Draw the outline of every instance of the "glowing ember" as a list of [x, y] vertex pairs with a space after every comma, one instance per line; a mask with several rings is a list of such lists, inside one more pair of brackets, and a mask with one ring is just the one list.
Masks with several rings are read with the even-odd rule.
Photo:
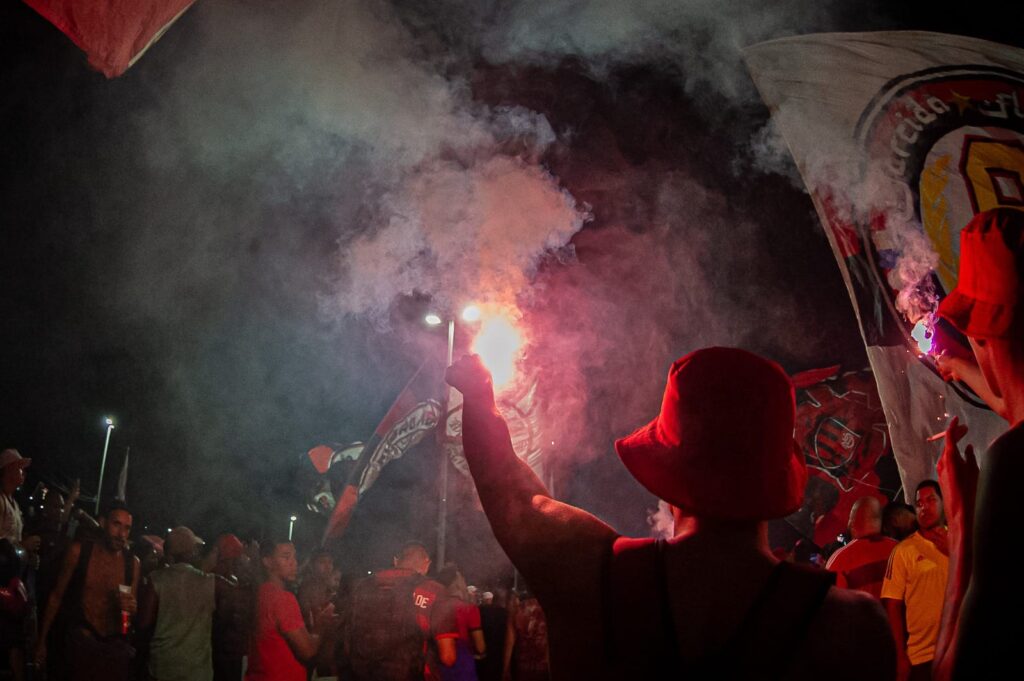
[[482, 362], [492, 374], [494, 386], [498, 389], [510, 382], [514, 376], [516, 362], [522, 343], [522, 338], [519, 332], [506, 317], [498, 317], [488, 318], [483, 324], [473, 343], [473, 352], [480, 355]]
[[921, 353], [928, 354], [932, 351], [933, 345], [933, 331], [929, 326], [926, 319], [921, 319], [917, 323], [912, 331], [911, 336], [917, 343]]

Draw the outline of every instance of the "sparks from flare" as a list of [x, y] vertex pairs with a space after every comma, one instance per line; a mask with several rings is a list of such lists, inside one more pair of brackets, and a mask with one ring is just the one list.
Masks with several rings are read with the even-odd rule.
[[508, 318], [503, 316], [495, 316], [484, 319], [479, 332], [473, 342], [472, 351], [480, 356], [482, 362], [491, 373], [494, 387], [499, 389], [511, 382], [515, 374], [516, 364], [522, 344], [522, 337], [520, 333]]

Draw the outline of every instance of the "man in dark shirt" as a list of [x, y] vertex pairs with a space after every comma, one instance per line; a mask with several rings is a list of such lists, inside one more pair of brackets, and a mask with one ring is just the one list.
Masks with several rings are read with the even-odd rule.
[[425, 547], [417, 542], [408, 542], [395, 555], [392, 568], [380, 570], [356, 585], [353, 595], [348, 647], [353, 676], [358, 681], [410, 681], [416, 679], [436, 681], [442, 677], [439, 664], [450, 668], [455, 662], [458, 633], [455, 609], [446, 596], [445, 587], [426, 576], [432, 562]]
[[248, 653], [251, 627], [255, 606], [255, 588], [248, 570], [243, 570], [241, 563], [246, 557], [243, 543], [234, 534], [225, 534], [218, 538], [215, 549], [217, 556], [213, 571], [218, 579], [215, 592], [216, 604], [213, 621], [212, 640], [214, 681], [237, 681], [242, 677], [243, 658]]
[[497, 540], [536, 593], [548, 618], [551, 679], [655, 678], [668, 670], [682, 674], [743, 678], [755, 673], [789, 678], [890, 679], [895, 671], [894, 648], [880, 604], [862, 594], [828, 587], [830, 578], [779, 565], [767, 545], [767, 520], [788, 515], [801, 506], [807, 476], [802, 453], [793, 439], [795, 404], [793, 385], [779, 365], [738, 349], [707, 348], [681, 358], [671, 367], [659, 417], [615, 446], [630, 474], [673, 507], [676, 536], [664, 544], [624, 537], [588, 513], [553, 499], [529, 466], [515, 455], [507, 427], [495, 404], [490, 375], [476, 356], [465, 357], [447, 370], [447, 381], [464, 394], [463, 437], [466, 458], [484, 509]]
[[1005, 614], [1019, 612], [1024, 602], [1018, 583], [1015, 534], [1020, 479], [1024, 479], [1024, 213], [1015, 208], [997, 208], [977, 214], [961, 232], [958, 285], [942, 302], [938, 312], [968, 338], [977, 364], [948, 358], [939, 363], [945, 376], [965, 380], [1011, 427], [992, 443], [982, 460], [980, 478], [970, 446], [962, 457], [956, 445], [967, 429], [954, 418], [947, 429], [945, 449], [938, 467], [950, 526], [950, 576], [935, 662], [936, 678], [994, 678], [1013, 674], [1017, 666], [1018, 627], [1006, 624]]

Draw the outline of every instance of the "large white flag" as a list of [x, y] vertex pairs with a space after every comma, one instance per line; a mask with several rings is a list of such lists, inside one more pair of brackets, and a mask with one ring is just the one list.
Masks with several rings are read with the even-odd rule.
[[938, 302], [957, 282], [960, 231], [974, 213], [998, 206], [1024, 206], [1024, 51], [975, 39], [925, 32], [887, 32], [883, 33], [811, 35], [770, 41], [746, 49], [745, 57], [754, 80], [801, 173], [829, 239], [854, 306], [881, 397], [905, 491], [933, 474], [942, 443], [926, 443], [927, 436], [944, 429], [950, 416], [959, 415], [971, 428], [968, 440], [983, 449], [1005, 426], [965, 385], [945, 384], [936, 372], [933, 359], [911, 335], [933, 327], [938, 347], [964, 349], [966, 340], [945, 323], [931, 319]]

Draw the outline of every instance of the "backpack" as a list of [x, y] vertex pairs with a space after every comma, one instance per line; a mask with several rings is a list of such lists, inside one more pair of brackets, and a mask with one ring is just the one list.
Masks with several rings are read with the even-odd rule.
[[698, 661], [684, 663], [679, 657], [674, 620], [670, 605], [666, 566], [666, 540], [630, 540], [623, 551], [612, 556], [607, 577], [611, 595], [605, 616], [611, 640], [606, 646], [606, 657], [610, 668], [623, 671], [622, 678], [662, 679], [685, 677], [692, 679], [734, 679], [772, 681], [784, 678], [834, 582], [834, 573], [783, 562], [778, 563], [738, 629], [722, 649]]
[[352, 599], [352, 615], [349, 646], [351, 670], [356, 681], [407, 681], [423, 679], [425, 660], [425, 634], [417, 620], [414, 602], [414, 591], [425, 579], [422, 575], [415, 574], [393, 582], [380, 580], [376, 575], [363, 580], [355, 587]]

